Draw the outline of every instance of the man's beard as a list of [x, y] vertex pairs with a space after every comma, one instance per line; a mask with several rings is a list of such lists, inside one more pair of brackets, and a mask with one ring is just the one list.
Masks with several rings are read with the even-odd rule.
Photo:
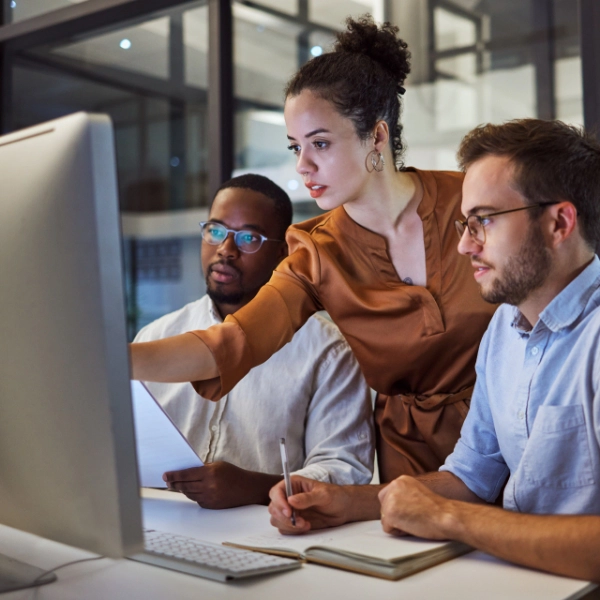
[[246, 295], [247, 291], [243, 288], [243, 275], [241, 271], [232, 265], [225, 261], [219, 261], [219, 263], [224, 264], [233, 269], [239, 274], [239, 287], [237, 291], [224, 292], [220, 290], [220, 286], [210, 280], [209, 276], [213, 265], [209, 267], [208, 272], [205, 278], [206, 288], [206, 293], [215, 303], [225, 305], [235, 305], [240, 304]]
[[510, 257], [503, 268], [500, 276], [494, 279], [489, 290], [481, 289], [481, 296], [488, 302], [497, 304], [505, 303], [517, 306], [527, 298], [529, 294], [543, 285], [551, 269], [552, 260], [549, 252], [545, 245], [541, 228], [537, 223], [531, 226], [527, 236], [518, 253]]
[[239, 290], [235, 292], [226, 293], [218, 289], [211, 289], [207, 281], [207, 294], [216, 304], [225, 305], [237, 305], [241, 303], [245, 296], [245, 292], [243, 290]]

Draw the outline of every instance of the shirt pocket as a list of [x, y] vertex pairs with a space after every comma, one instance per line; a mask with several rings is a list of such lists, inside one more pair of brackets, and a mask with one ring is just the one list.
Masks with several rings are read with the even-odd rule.
[[528, 483], [549, 488], [560, 489], [587, 486], [595, 483], [583, 407], [579, 405], [570, 406], [541, 406], [538, 410], [532, 431], [522, 458], [522, 476]]

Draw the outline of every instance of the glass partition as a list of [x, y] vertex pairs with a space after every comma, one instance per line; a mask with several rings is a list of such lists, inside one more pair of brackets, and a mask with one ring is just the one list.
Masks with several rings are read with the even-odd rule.
[[269, 176], [287, 189], [295, 203], [295, 219], [301, 219], [319, 212], [295, 172], [295, 160], [287, 153], [282, 91], [288, 78], [304, 61], [329, 49], [348, 15], [356, 16], [369, 12], [382, 14], [387, 4], [386, 18], [398, 26], [412, 53], [412, 71], [407, 80], [403, 114], [404, 134], [408, 149], [405, 164], [423, 168], [456, 169], [455, 152], [462, 137], [478, 123], [524, 117], [558, 118], [581, 125], [583, 121], [581, 72], [577, 4], [566, 0], [489, 0], [482, 2], [466, 0], [394, 0], [384, 3], [373, 0], [337, 1], [303, 0], [294, 19], [262, 9], [256, 4], [234, 3], [235, 91], [237, 105], [236, 128], [236, 172], [256, 171]]
[[6, 19], [8, 23], [17, 22], [34, 17], [76, 4], [87, 1], [88, 0], [4, 0], [8, 8], [6, 12]]
[[413, 54], [413, 70], [407, 81], [403, 118], [404, 134], [408, 147], [406, 164], [431, 169], [456, 169], [455, 152], [462, 137], [477, 124], [527, 117], [556, 118], [578, 124], [583, 124], [582, 92], [577, 4], [566, 0], [490, 0], [486, 2], [471, 2], [467, 0], [431, 0], [427, 11], [420, 0], [393, 0], [391, 7], [391, 20], [400, 26]]
[[[241, 0], [232, 2], [235, 112], [234, 133], [235, 174], [251, 171], [267, 175], [288, 191], [294, 203], [294, 220], [302, 220], [320, 213], [295, 170], [295, 159], [288, 150], [283, 114], [283, 87], [300, 65], [330, 48], [347, 15], [357, 16], [369, 12], [398, 26], [412, 53], [412, 70], [407, 80], [402, 119], [407, 150], [406, 164], [427, 169], [455, 169], [455, 151], [463, 135], [479, 123], [531, 116], [562, 119], [580, 125], [583, 121], [580, 40], [577, 3], [570, 0]], [[131, 23], [118, 23], [108, 29], [21, 52], [12, 61], [10, 110], [2, 116], [13, 130], [80, 110], [109, 113], [115, 126], [119, 187], [127, 265], [130, 336], [142, 325], [199, 297], [205, 289], [200, 273], [198, 221], [205, 219], [211, 199], [208, 194], [208, 159], [211, 151], [208, 137], [209, 35], [207, 2], [191, 1]], [[12, 22], [71, 5], [73, 0], [9, 1]]]
[[203, 293], [204, 285], [200, 276], [200, 242], [198, 222], [205, 218], [209, 202], [207, 180], [208, 7], [197, 1], [130, 26], [126, 24], [75, 41], [32, 49], [17, 56], [12, 71], [12, 127], [16, 129], [81, 110], [110, 114], [114, 124], [120, 201], [123, 218], [124, 247], [126, 259], [128, 313], [130, 338], [144, 324], [197, 298]]

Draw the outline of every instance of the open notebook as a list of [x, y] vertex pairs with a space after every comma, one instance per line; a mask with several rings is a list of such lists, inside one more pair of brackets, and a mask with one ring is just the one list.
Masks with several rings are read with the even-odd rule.
[[253, 536], [225, 542], [227, 545], [295, 558], [391, 580], [397, 580], [469, 552], [473, 548], [458, 542], [435, 542], [410, 536], [402, 537], [391, 536], [383, 532], [380, 521], [358, 522], [336, 528], [317, 531], [300, 536], [283, 536], [275, 530], [259, 536]]

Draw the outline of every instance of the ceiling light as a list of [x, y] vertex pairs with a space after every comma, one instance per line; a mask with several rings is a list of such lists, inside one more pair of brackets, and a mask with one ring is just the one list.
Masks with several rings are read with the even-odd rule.
[[323, 50], [321, 46], [317, 45], [314, 45], [310, 50], [311, 55], [314, 57], [320, 56], [322, 54]]
[[132, 44], [130, 40], [126, 38], [124, 39], [122, 39], [119, 44], [120, 48], [127, 50], [131, 48]]
[[299, 182], [298, 181], [294, 179], [291, 179], [287, 182], [287, 186], [289, 190], [293, 191], [297, 190], [299, 186]]

